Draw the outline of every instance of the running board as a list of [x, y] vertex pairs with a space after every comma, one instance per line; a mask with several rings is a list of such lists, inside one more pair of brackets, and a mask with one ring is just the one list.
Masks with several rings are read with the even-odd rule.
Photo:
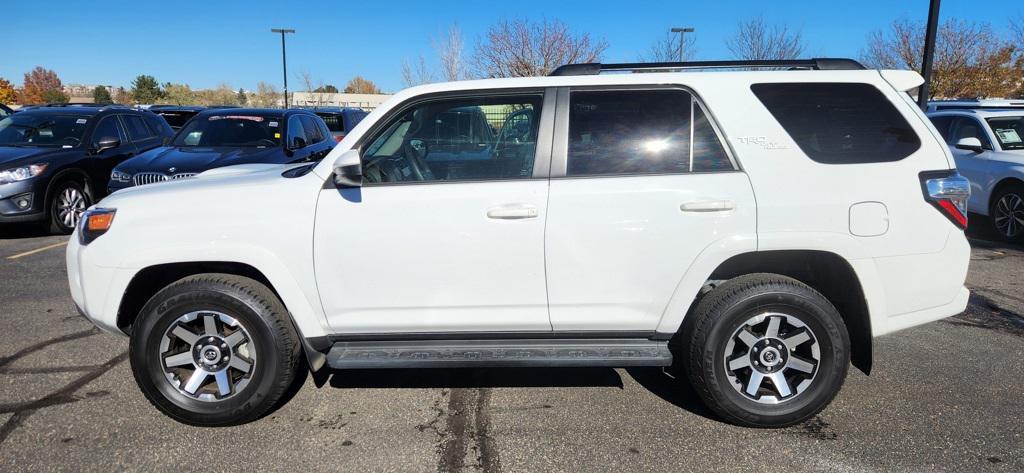
[[424, 368], [501, 367], [613, 367], [668, 366], [673, 364], [667, 341], [640, 339], [537, 339], [498, 340], [433, 340], [411, 341], [355, 341], [334, 343], [327, 355], [328, 366], [337, 369]]

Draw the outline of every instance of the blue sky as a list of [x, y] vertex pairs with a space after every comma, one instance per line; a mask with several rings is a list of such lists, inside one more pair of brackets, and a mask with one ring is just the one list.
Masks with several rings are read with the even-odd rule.
[[[770, 22], [783, 22], [802, 32], [808, 45], [807, 56], [858, 56], [867, 34], [899, 17], [925, 21], [928, 0], [792, 1], [590, 1], [522, 0], [496, 2], [431, 0], [374, 2], [334, 1], [204, 1], [178, 0], [171, 2], [127, 1], [70, 2], [49, 5], [40, 13], [41, 3], [29, 1], [9, 2], [3, 7], [5, 32], [0, 63], [0, 76], [20, 85], [24, 73], [38, 64], [56, 71], [65, 83], [128, 85], [137, 74], [151, 74], [162, 82], [184, 82], [195, 88], [213, 87], [222, 82], [249, 89], [262, 80], [281, 86], [280, 39], [268, 29], [281, 26], [298, 30], [288, 38], [289, 83], [293, 91], [299, 89], [298, 71], [308, 71], [317, 79], [342, 87], [353, 75], [362, 74], [387, 91], [400, 90], [402, 58], [435, 57], [430, 38], [439, 37], [454, 21], [460, 26], [469, 50], [490, 24], [502, 18], [559, 19], [577, 31], [586, 31], [610, 43], [604, 61], [633, 61], [672, 26], [695, 26], [697, 59], [717, 59], [729, 57], [723, 41], [734, 33], [737, 21], [761, 14]], [[998, 30], [1006, 28], [1007, 18], [1024, 14], [1024, 2], [1002, 2], [1000, 8], [980, 7], [977, 0], [944, 0], [941, 17], [991, 22]]]

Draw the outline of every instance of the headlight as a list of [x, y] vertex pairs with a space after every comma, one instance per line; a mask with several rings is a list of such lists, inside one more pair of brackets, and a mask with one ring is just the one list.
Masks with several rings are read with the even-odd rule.
[[115, 169], [112, 172], [110, 178], [113, 181], [126, 183], [130, 181], [132, 176], [129, 174]]
[[106, 232], [111, 227], [117, 209], [105, 208], [94, 208], [85, 211], [81, 217], [79, 225], [79, 236], [81, 245], [85, 245], [91, 242]]
[[36, 176], [44, 172], [47, 167], [47, 163], [42, 163], [21, 167], [9, 169], [0, 171], [0, 184], [5, 184], [25, 180]]

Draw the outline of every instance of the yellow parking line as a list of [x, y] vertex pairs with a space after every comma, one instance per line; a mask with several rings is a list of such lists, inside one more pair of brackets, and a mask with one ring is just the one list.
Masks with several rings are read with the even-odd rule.
[[66, 245], [69, 242], [65, 241], [43, 247], [35, 249], [25, 252], [9, 256], [6, 258], [9, 260], [17, 259], [22, 257], [31, 255], [62, 246]]

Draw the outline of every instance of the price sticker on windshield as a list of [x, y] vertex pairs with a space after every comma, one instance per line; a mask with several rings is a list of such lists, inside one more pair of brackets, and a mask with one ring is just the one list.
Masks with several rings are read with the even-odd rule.
[[87, 119], [81, 118], [76, 120], [76, 124], [83, 124], [87, 123]]
[[1021, 137], [1015, 129], [996, 129], [995, 132], [1001, 142], [1005, 144], [1016, 143], [1022, 142]]

